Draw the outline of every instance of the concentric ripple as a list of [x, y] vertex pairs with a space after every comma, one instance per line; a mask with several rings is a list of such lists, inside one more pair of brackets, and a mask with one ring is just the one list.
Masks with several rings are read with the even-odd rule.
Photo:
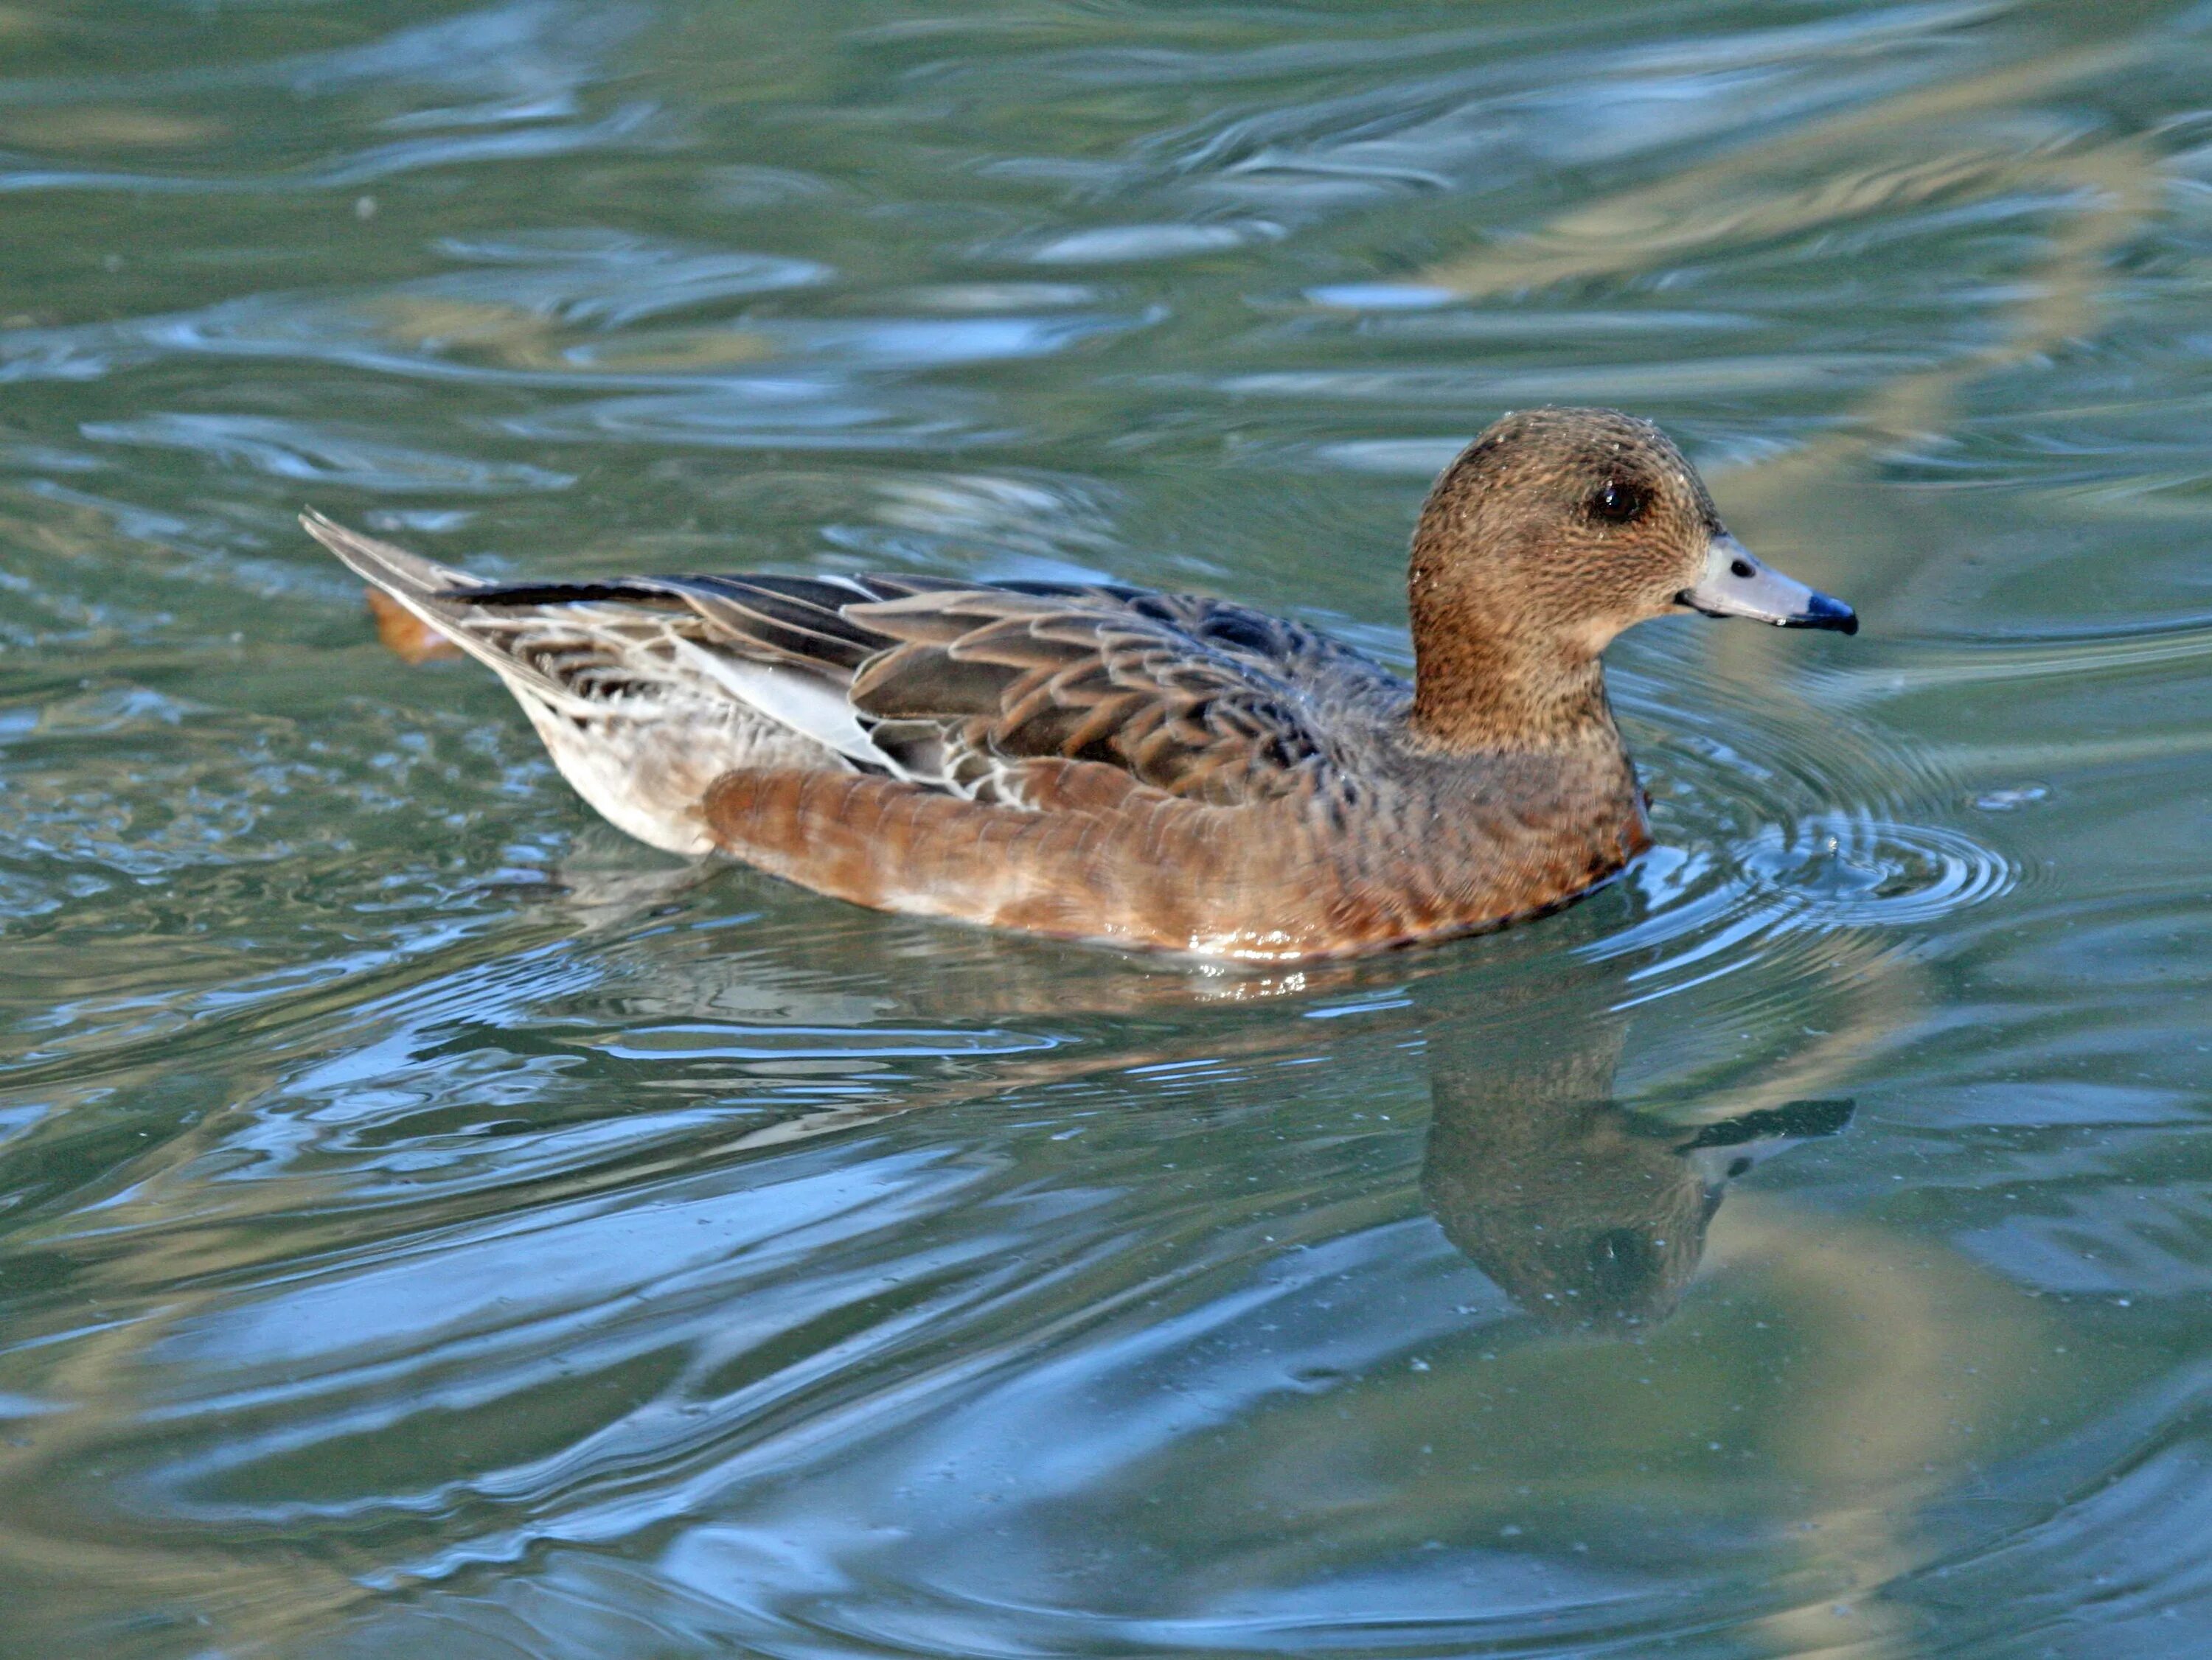
[[[1972, 798], [1931, 750], [1859, 713], [1783, 700], [1750, 706], [1710, 664], [1670, 667], [1672, 684], [1646, 680], [1633, 669], [1619, 678], [1641, 766], [1651, 789], [1656, 847], [1631, 875], [1637, 920], [1585, 948], [1595, 957], [1640, 959], [1633, 975], [1643, 999], [1714, 981], [1756, 963], [1774, 970], [1791, 961], [1816, 974], [1834, 930], [1923, 930], [2013, 889], [2021, 875], [2018, 862], [1944, 816], [1960, 815]], [[1793, 977], [1770, 972], [1759, 977], [1770, 1002]]]
[[1774, 895], [1804, 918], [1844, 925], [1883, 926], [1930, 922], [2002, 894], [2016, 881], [2016, 869], [2001, 856], [1954, 829], [1882, 821], [1862, 815], [1832, 813], [1771, 827], [1740, 852], [1742, 868], [1763, 892]]

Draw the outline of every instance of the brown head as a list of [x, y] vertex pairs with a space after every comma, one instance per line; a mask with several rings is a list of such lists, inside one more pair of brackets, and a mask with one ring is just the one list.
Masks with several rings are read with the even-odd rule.
[[1728, 533], [1700, 477], [1673, 443], [1653, 423], [1606, 409], [1545, 408], [1508, 414], [1492, 425], [1437, 479], [1413, 535], [1409, 588], [1419, 676], [1413, 723], [1425, 739], [1455, 748], [1555, 748], [1609, 732], [1599, 656], [1619, 633], [1646, 619], [1686, 610], [1750, 617], [1784, 626], [1856, 630], [1850, 609], [1761, 565]]

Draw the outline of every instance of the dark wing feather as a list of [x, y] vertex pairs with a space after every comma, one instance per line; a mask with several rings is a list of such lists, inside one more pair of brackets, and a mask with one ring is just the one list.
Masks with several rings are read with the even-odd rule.
[[874, 588], [828, 579], [748, 574], [624, 578], [599, 582], [483, 585], [451, 591], [437, 597], [450, 604], [488, 610], [534, 609], [591, 603], [615, 603], [659, 610], [692, 611], [708, 627], [690, 631], [702, 639], [718, 639], [749, 657], [802, 663], [848, 673], [887, 643], [883, 637], [851, 623], [842, 609], [858, 601], [882, 597]]
[[930, 591], [849, 608], [855, 620], [898, 642], [867, 661], [854, 676], [848, 696], [863, 719], [884, 723], [877, 741], [933, 727], [942, 772], [956, 789], [996, 772], [998, 793], [1019, 798], [1021, 761], [1073, 759], [1115, 766], [1142, 783], [1178, 797], [1230, 806], [1310, 789], [1333, 753], [1316, 698], [1255, 651], [1223, 649], [1182, 623], [1192, 603], [1126, 591], [1027, 585]]

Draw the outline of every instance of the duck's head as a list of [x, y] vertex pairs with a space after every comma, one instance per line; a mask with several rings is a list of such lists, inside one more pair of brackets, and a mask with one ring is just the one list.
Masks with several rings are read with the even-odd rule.
[[1686, 611], [1854, 633], [1858, 624], [1850, 607], [1764, 565], [1727, 531], [1700, 477], [1674, 445], [1653, 423], [1607, 409], [1547, 408], [1510, 413], [1489, 427], [1438, 478], [1425, 502], [1413, 540], [1410, 587], [1425, 716], [1450, 724], [1454, 706], [1519, 681], [1532, 696], [1593, 677], [1597, 657], [1622, 630], [1650, 618]]

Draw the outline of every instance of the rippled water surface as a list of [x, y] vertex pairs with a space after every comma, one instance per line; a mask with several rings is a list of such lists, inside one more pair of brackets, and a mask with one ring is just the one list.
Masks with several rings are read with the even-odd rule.
[[[36, 1657], [1298, 1656], [2198, 1656], [2212, 1627], [2212, 11], [2150, 0], [1218, 4], [697, 0], [10, 0], [0, 33], [0, 1651]], [[376, 645], [356, 586], [295, 528], [307, 502], [483, 573], [720, 567], [1117, 576], [1283, 609], [1401, 663], [1403, 542], [1431, 471], [1501, 408], [1548, 399], [1631, 406], [1679, 435], [1746, 542], [1863, 611], [1856, 640], [1671, 620], [1615, 647], [1612, 683], [1652, 791], [1661, 845], [1629, 880], [1565, 914], [1486, 940], [1306, 974], [1220, 972], [877, 916], [629, 845], [570, 797], [498, 685], [467, 664], [404, 665]]]

